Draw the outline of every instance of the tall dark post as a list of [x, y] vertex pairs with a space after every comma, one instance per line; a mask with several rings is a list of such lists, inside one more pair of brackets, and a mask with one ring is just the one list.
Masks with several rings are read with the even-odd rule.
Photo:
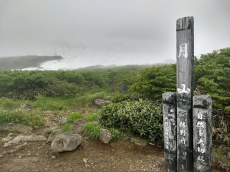
[[193, 148], [194, 168], [194, 172], [211, 172], [212, 170], [212, 126], [211, 122], [212, 110], [212, 101], [210, 96], [204, 95], [198, 95], [193, 97]]
[[193, 143], [192, 138], [193, 134], [192, 123], [192, 102], [194, 86], [194, 76], [193, 71], [194, 67], [194, 21], [193, 17], [186, 17], [176, 20], [176, 34], [177, 40], [176, 44], [177, 48], [176, 56], [177, 60], [177, 168], [178, 172], [193, 172]]
[[164, 132], [164, 147], [165, 167], [165, 171], [168, 172], [177, 172], [177, 152], [176, 148], [177, 148], [176, 144], [177, 138], [176, 133], [177, 135], [176, 116], [176, 93], [174, 92], [166, 92], [168, 93], [163, 93], [162, 97], [163, 103], [163, 112]]

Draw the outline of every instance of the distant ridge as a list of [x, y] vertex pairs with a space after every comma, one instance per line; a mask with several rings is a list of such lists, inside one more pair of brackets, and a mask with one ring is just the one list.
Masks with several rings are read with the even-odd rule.
[[59, 60], [63, 59], [63, 57], [59, 56], [41, 56], [33, 55], [29, 55], [27, 56], [10, 57], [6, 57], [0, 58], [0, 70], [20, 70], [25, 68], [34, 67], [38, 67], [43, 63], [48, 61]]

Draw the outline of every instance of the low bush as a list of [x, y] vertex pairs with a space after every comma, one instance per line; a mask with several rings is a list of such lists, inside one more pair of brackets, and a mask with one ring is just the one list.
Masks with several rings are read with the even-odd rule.
[[106, 127], [111, 128], [117, 128], [121, 129], [130, 130], [139, 135], [142, 137], [147, 138], [152, 142], [159, 143], [157, 144], [162, 144], [163, 142], [163, 121], [162, 108], [160, 104], [151, 102], [152, 101], [139, 99], [138, 101], [131, 101], [129, 100], [118, 103], [112, 103], [107, 106], [102, 107], [102, 109], [98, 112], [100, 116], [99, 121], [100, 119], [100, 124]]

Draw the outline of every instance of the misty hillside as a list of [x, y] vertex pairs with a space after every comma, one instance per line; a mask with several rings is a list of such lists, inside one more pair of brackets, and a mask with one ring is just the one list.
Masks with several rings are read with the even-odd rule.
[[41, 63], [43, 63], [48, 61], [59, 60], [64, 58], [60, 56], [42, 56], [30, 55], [28, 56], [24, 56], [12, 57], [8, 57], [0, 58], [0, 70], [9, 70], [18, 69], [18, 70], [31, 67], [39, 67]]

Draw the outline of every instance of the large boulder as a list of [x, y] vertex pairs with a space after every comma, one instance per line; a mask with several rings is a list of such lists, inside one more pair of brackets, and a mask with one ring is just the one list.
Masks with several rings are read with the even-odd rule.
[[100, 107], [108, 105], [110, 102], [111, 101], [100, 99], [96, 99], [95, 102], [95, 104], [99, 106]]
[[45, 136], [41, 135], [32, 135], [26, 136], [20, 135], [16, 137], [12, 140], [8, 142], [11, 144], [16, 144], [26, 142], [35, 142], [42, 141], [46, 141], [47, 139]]
[[100, 129], [99, 139], [102, 140], [100, 141], [106, 144], [110, 142], [109, 141], [112, 139], [112, 135], [110, 131], [106, 129]]
[[51, 144], [51, 148], [53, 151], [54, 152], [62, 152], [75, 150], [83, 141], [83, 137], [79, 134], [63, 133], [62, 134], [58, 134], [55, 138]]

